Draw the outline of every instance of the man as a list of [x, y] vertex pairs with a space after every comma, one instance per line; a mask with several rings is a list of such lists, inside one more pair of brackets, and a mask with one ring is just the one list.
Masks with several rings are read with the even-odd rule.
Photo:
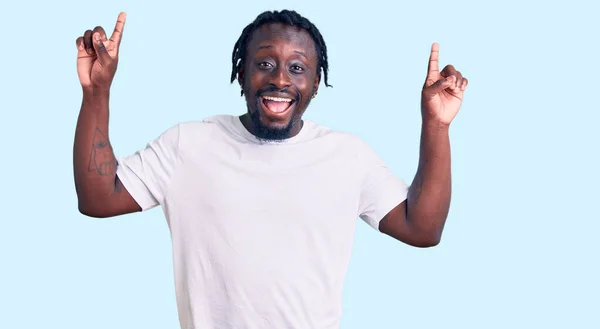
[[101, 27], [86, 31], [77, 41], [78, 52], [77, 69], [83, 89], [83, 101], [77, 125], [74, 146], [74, 172], [80, 212], [91, 217], [110, 217], [149, 209], [161, 204], [169, 224], [172, 239], [177, 302], [181, 327], [185, 329], [224, 328], [338, 328], [341, 316], [342, 285], [350, 256], [356, 219], [360, 217], [374, 228], [407, 244], [419, 247], [430, 247], [439, 243], [449, 208], [451, 191], [449, 125], [459, 110], [467, 81], [452, 65], [438, 71], [438, 45], [433, 44], [422, 94], [422, 136], [418, 170], [410, 187], [392, 173], [370, 147], [353, 135], [332, 130], [301, 118], [312, 98], [316, 97], [322, 77], [327, 86], [328, 61], [326, 44], [318, 29], [295, 11], [264, 12], [244, 29], [233, 50], [231, 82], [238, 81], [247, 104], [247, 112], [240, 116], [215, 115], [198, 122], [187, 122], [171, 127], [144, 149], [128, 157], [116, 158], [109, 143], [108, 126], [110, 85], [115, 75], [126, 16], [121, 12], [110, 40]]

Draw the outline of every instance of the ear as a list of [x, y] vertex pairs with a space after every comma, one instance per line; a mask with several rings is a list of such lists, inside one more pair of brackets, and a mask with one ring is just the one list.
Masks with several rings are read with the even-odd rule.
[[238, 70], [238, 75], [237, 79], [241, 89], [240, 96], [244, 96], [244, 72], [243, 68], [240, 67]]
[[317, 94], [320, 83], [321, 78], [321, 74], [319, 72], [315, 78], [314, 84], [313, 87], [314, 95], [316, 95]]
[[240, 86], [241, 87], [243, 87], [244, 77], [244, 70], [241, 66], [238, 70], [238, 77], [237, 79]]

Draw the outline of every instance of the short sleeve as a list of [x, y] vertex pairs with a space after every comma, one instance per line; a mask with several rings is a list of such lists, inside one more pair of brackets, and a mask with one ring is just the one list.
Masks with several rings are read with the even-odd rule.
[[366, 143], [362, 142], [358, 148], [359, 152], [358, 156], [361, 167], [363, 180], [360, 190], [359, 215], [361, 219], [375, 229], [379, 231], [379, 223], [390, 211], [407, 199], [408, 191], [408, 185], [400, 178], [391, 171], [383, 160]]
[[179, 157], [179, 137], [180, 129], [178, 124], [163, 132], [159, 137], [147, 144], [145, 148], [127, 157], [117, 157], [117, 175], [123, 185], [142, 209], [144, 211], [155, 207], [162, 203]]

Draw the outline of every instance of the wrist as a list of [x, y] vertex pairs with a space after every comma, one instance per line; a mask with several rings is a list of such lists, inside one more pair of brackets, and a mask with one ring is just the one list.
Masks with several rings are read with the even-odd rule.
[[98, 110], [107, 109], [109, 105], [109, 99], [110, 93], [108, 89], [100, 88], [83, 88], [83, 95], [82, 104], [83, 108], [94, 111]]
[[446, 133], [449, 131], [449, 123], [447, 123], [434, 119], [423, 119], [422, 122], [422, 129], [425, 130], [433, 132]]
[[104, 99], [108, 99], [110, 95], [110, 90], [109, 88], [89, 87], [83, 87], [83, 96], [84, 100], [93, 100]]

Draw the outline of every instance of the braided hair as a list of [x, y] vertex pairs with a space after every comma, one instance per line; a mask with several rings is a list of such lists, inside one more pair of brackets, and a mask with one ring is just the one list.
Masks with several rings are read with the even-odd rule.
[[[295, 11], [291, 10], [284, 10], [280, 11], [266, 11], [257, 16], [255, 20], [244, 28], [239, 38], [235, 44], [232, 54], [232, 61], [231, 84], [236, 80], [239, 70], [243, 68], [246, 57], [247, 46], [253, 33], [259, 28], [266, 24], [280, 23], [291, 26], [296, 26], [306, 30], [314, 41], [318, 58], [317, 67], [318, 67], [317, 74], [324, 73], [324, 82], [327, 87], [332, 87], [328, 82], [328, 64], [327, 47], [322, 35], [315, 25], [306, 18], [302, 16]], [[241, 94], [244, 94], [243, 89]]]

